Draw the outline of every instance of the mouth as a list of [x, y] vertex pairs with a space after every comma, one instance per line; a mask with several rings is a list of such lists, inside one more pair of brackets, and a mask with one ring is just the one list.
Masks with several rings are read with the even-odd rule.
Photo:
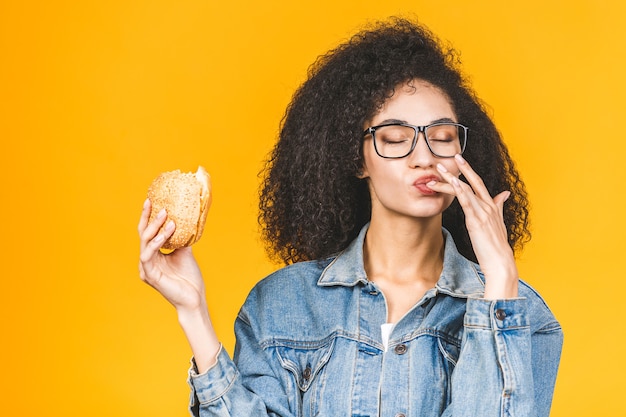
[[423, 194], [428, 195], [432, 195], [437, 194], [437, 192], [429, 188], [426, 184], [432, 181], [440, 182], [441, 178], [435, 175], [426, 175], [418, 178], [412, 185], [419, 190]]

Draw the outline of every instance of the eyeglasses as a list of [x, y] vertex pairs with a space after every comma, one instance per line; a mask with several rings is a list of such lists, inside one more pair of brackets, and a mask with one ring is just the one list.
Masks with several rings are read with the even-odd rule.
[[363, 132], [364, 137], [368, 134], [372, 136], [376, 153], [383, 158], [399, 159], [407, 156], [414, 150], [420, 132], [424, 134], [428, 148], [433, 155], [443, 158], [450, 158], [463, 153], [467, 142], [468, 130], [466, 126], [456, 123], [435, 123], [425, 126], [418, 126], [402, 123], [392, 123], [370, 127]]

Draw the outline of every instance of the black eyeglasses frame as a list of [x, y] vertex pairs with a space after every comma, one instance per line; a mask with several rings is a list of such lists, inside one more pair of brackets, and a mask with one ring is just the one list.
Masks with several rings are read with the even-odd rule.
[[[415, 148], [420, 133], [422, 133], [426, 142], [429, 151], [435, 156], [441, 158], [452, 158], [455, 156], [442, 156], [433, 151], [433, 150], [426, 135], [426, 130], [431, 127], [435, 126], [448, 125], [456, 126], [458, 128], [462, 128], [464, 133], [459, 154], [462, 154], [466, 148], [469, 128], [459, 123], [451, 122], [438, 122], [423, 126], [418, 126], [405, 123], [390, 123], [368, 127], [363, 133], [363, 136], [371, 135], [372, 137], [375, 150], [378, 156], [387, 159], [399, 159], [404, 158], [411, 154]], [[375, 131], [379, 128], [387, 126], [400, 126], [413, 128], [414, 132], [415, 132], [411, 146], [409, 150], [405, 155], [399, 156], [385, 156], [381, 155], [376, 144]]]

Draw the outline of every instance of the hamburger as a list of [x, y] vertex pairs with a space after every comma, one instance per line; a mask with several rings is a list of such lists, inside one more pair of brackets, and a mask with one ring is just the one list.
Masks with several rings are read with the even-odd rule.
[[176, 228], [172, 236], [164, 242], [161, 249], [172, 250], [192, 245], [200, 239], [204, 228], [208, 211], [212, 201], [210, 177], [203, 167], [199, 166], [196, 173], [183, 173], [179, 170], [164, 172], [154, 179], [148, 190], [148, 197], [152, 205], [150, 221], [154, 219], [164, 207], [170, 220], [174, 221]]

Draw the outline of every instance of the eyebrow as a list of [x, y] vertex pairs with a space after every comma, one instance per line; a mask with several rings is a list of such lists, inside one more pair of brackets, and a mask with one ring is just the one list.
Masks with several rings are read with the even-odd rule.
[[[397, 119], [386, 119], [381, 122], [377, 125], [396, 124], [400, 123], [403, 124], [411, 124], [407, 122], [408, 121]], [[441, 123], [457, 123], [452, 119], [448, 117], [443, 117], [445, 118], [441, 118], [431, 121], [428, 125], [432, 124]]]

